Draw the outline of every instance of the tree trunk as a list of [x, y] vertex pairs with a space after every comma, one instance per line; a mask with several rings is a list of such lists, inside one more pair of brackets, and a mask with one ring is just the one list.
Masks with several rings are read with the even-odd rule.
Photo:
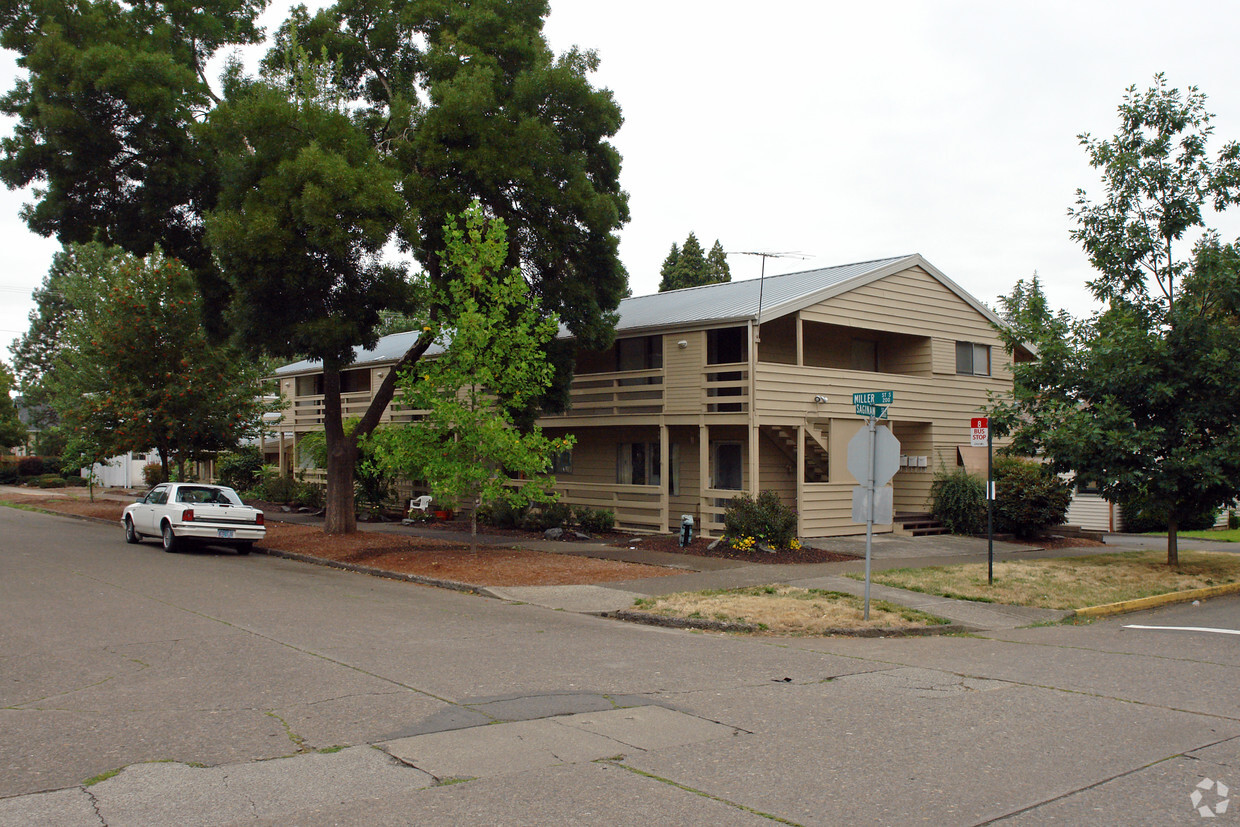
[[433, 335], [426, 330], [398, 363], [390, 368], [377, 389], [366, 411], [350, 435], [344, 435], [340, 387], [340, 368], [324, 366], [323, 379], [325, 440], [327, 452], [327, 471], [326, 502], [324, 534], [344, 534], [356, 531], [356, 518], [354, 488], [354, 473], [358, 452], [358, 440], [374, 430], [393, 397], [398, 372], [405, 367], [416, 362], [433, 341]]
[[324, 368], [324, 421], [327, 462], [326, 504], [324, 534], [346, 534], [356, 531], [356, 520], [353, 477], [357, 454], [356, 437], [344, 435], [340, 388], [340, 368]]
[[1174, 567], [1178, 566], [1178, 519], [1174, 516], [1170, 516], [1168, 522], [1167, 566]]
[[480, 496], [474, 499], [474, 506], [471, 512], [471, 554], [476, 556], [477, 552], [477, 515], [481, 500]]

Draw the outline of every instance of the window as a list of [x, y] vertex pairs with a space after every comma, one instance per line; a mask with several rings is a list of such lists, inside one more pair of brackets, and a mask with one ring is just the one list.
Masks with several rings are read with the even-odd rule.
[[661, 484], [660, 449], [658, 443], [619, 443], [618, 448], [617, 473], [617, 483], [629, 485], [657, 485]]
[[321, 373], [307, 376], [300, 376], [296, 378], [296, 396], [314, 396], [323, 395], [323, 377]]
[[712, 329], [707, 332], [707, 364], [731, 364], [747, 362], [747, 354], [746, 327], [735, 327], [734, 328]]
[[724, 490], [742, 490], [743, 484], [742, 445], [738, 442], [718, 442], [713, 445], [714, 463], [713, 488]]
[[990, 352], [990, 346], [968, 342], [956, 342], [956, 373], [960, 375], [970, 375], [987, 376], [991, 375]]
[[616, 343], [616, 371], [632, 371], [660, 369], [662, 365], [662, 336], [648, 336], [635, 338], [619, 339]]
[[1099, 481], [1082, 475], [1078, 475], [1075, 480], [1076, 490], [1077, 494], [1082, 495], [1101, 495], [1101, 486]]
[[567, 450], [553, 454], [552, 459], [552, 465], [553, 473], [558, 474], [572, 474], [573, 470], [572, 457], [572, 450]]
[[371, 388], [371, 374], [369, 369], [359, 369], [341, 372], [340, 387], [342, 393], [347, 393], [368, 392]]

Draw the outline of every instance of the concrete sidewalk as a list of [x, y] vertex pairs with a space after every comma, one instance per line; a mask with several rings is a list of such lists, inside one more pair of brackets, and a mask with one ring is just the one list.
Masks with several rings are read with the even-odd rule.
[[[479, 542], [538, 551], [684, 569], [684, 574], [636, 580], [583, 585], [504, 587], [479, 587], [478, 592], [500, 599], [586, 614], [602, 614], [630, 608], [637, 598], [688, 591], [737, 588], [775, 583], [864, 595], [864, 582], [842, 575], [864, 570], [864, 538], [835, 538], [810, 542], [814, 547], [860, 557], [856, 560], [812, 564], [766, 564], [609, 545], [602, 541], [537, 540], [479, 535]], [[1010, 629], [1063, 619], [1071, 612], [957, 600], [872, 584], [871, 598], [928, 612], [974, 631]], [[936, 536], [917, 538], [887, 535], [873, 539], [872, 568], [879, 569], [986, 562], [988, 541], [972, 537]], [[995, 560], [1065, 556], [1098, 553], [1098, 548], [1047, 550], [1011, 543], [995, 542]], [[459, 540], [462, 536], [458, 531], [384, 523], [358, 524], [364, 530]]]

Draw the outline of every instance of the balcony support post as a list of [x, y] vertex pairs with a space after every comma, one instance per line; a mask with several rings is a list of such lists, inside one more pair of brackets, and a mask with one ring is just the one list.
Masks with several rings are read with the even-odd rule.
[[660, 424], [660, 467], [661, 471], [660, 484], [660, 511], [661, 525], [666, 529], [670, 528], [669, 514], [670, 506], [669, 498], [672, 472], [670, 465], [669, 430], [666, 424]]

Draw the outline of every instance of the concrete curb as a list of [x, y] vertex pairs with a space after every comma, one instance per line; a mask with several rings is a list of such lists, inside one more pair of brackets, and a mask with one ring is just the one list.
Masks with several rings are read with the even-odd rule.
[[1200, 599], [1236, 594], [1240, 594], [1240, 582], [1171, 593], [1077, 609], [1071, 615], [1075, 617], [1094, 618], [1143, 610]]
[[0, 507], [8, 507], [17, 510], [24, 510], [53, 516], [62, 517], [120, 527], [121, 521], [57, 511], [17, 502], [0, 500]]
[[494, 595], [488, 593], [486, 587], [455, 581], [445, 580], [418, 575], [393, 572], [382, 569], [307, 555], [254, 546], [253, 553], [335, 568], [371, 576], [408, 582], [472, 594], [495, 599]]
[[[757, 633], [763, 631], [759, 625], [739, 622], [727, 622], [693, 618], [683, 618], [622, 610], [599, 613], [598, 616], [631, 622], [670, 628], [682, 628], [724, 632]], [[825, 630], [813, 636], [888, 637], [916, 637], [968, 632], [968, 628], [960, 624], [945, 624], [934, 626], [912, 627], [905, 629], [878, 628], [860, 629], [841, 628]]]

